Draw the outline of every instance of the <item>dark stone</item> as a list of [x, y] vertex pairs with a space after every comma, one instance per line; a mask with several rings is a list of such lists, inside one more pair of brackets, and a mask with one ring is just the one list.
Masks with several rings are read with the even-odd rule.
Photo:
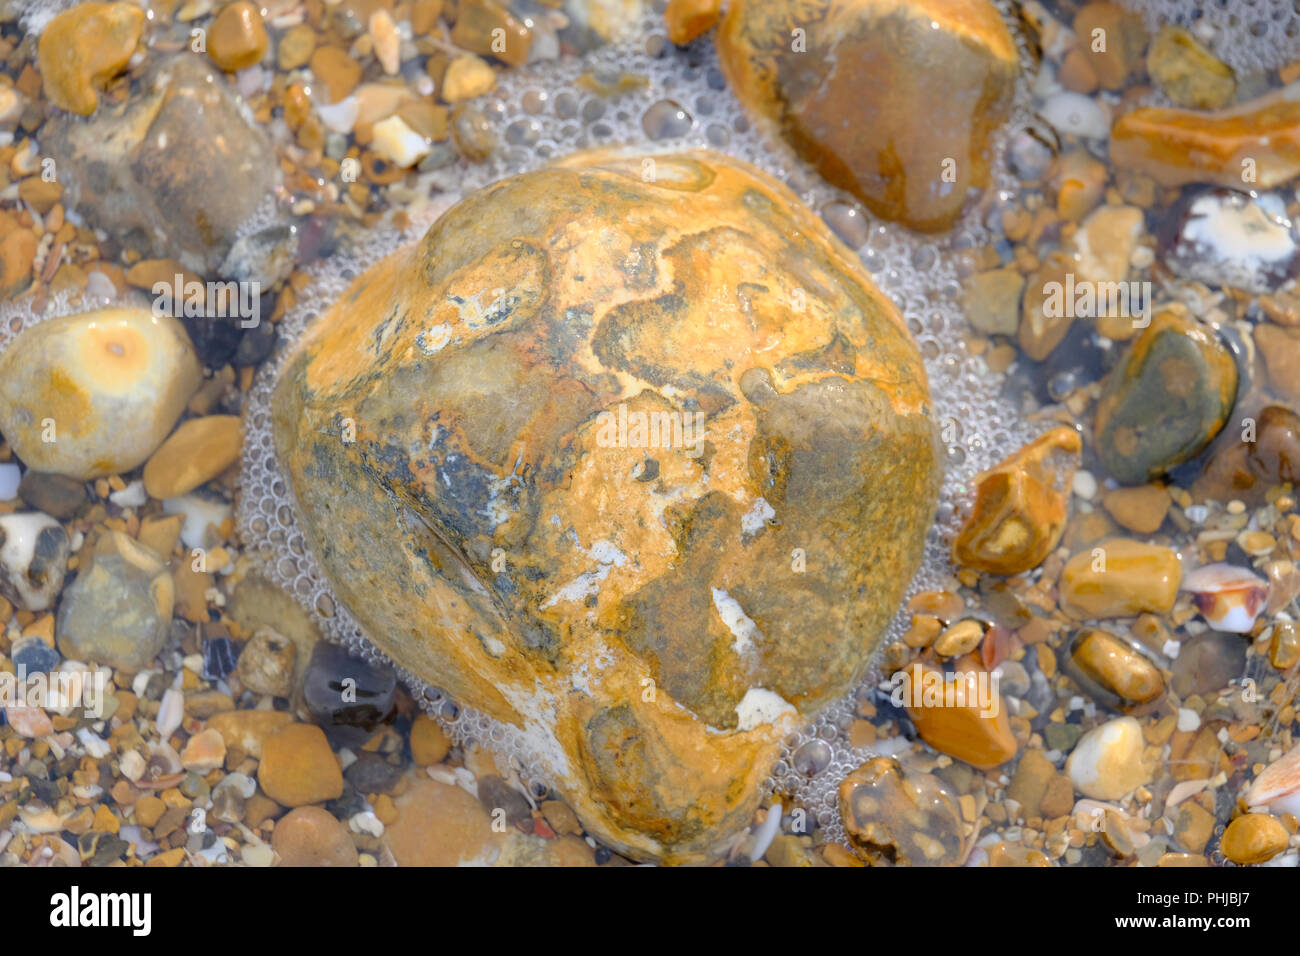
[[1245, 670], [1248, 642], [1239, 635], [1208, 631], [1192, 638], [1183, 645], [1178, 656], [1171, 665], [1173, 691], [1181, 698], [1193, 695], [1205, 695], [1226, 688], [1232, 680], [1241, 676]]
[[1238, 380], [1235, 361], [1211, 330], [1168, 310], [1157, 315], [1148, 327], [1130, 344], [1120, 362], [1107, 379], [1096, 412], [1095, 428], [1097, 452], [1102, 463], [1117, 482], [1142, 485], [1201, 452], [1224, 426], [1234, 406]]
[[113, 834], [104, 832], [89, 832], [78, 836], [78, 850], [81, 860], [86, 866], [97, 867], [106, 866], [115, 861], [121, 860], [131, 845]]
[[1300, 417], [1286, 407], [1273, 405], [1265, 408], [1258, 415], [1255, 443], [1249, 446], [1247, 460], [1251, 471], [1270, 484], [1297, 483], [1300, 479]]
[[16, 673], [25, 668], [25, 672], [29, 675], [37, 673], [49, 673], [60, 663], [61, 655], [38, 637], [33, 637], [23, 641], [14, 647], [11, 656]]
[[273, 351], [276, 341], [275, 325], [263, 320], [256, 326], [244, 331], [234, 354], [233, 363], [236, 367], [247, 367], [260, 365]]
[[203, 639], [203, 678], [210, 681], [222, 680], [236, 668], [238, 654], [235, 646], [228, 636], [220, 636]]
[[198, 359], [207, 368], [219, 369], [232, 361], [241, 342], [243, 330], [239, 327], [239, 319], [234, 317], [205, 316], [185, 316], [182, 321], [194, 345]]
[[350, 654], [346, 648], [321, 640], [316, 644], [303, 676], [303, 699], [314, 721], [337, 740], [363, 741], [394, 710], [396, 678], [391, 669], [377, 667]]
[[74, 515], [86, 502], [87, 498], [84, 483], [66, 476], [28, 470], [23, 474], [17, 492], [24, 503], [57, 519], [66, 519]]
[[403, 768], [393, 764], [378, 754], [366, 751], [362, 751], [344, 773], [344, 779], [362, 794], [381, 793], [388, 793], [401, 777]]

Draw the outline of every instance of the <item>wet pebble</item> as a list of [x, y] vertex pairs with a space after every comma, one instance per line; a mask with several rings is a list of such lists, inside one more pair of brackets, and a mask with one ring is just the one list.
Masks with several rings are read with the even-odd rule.
[[52, 607], [62, 588], [71, 550], [67, 534], [59, 523], [48, 515], [37, 511], [0, 515], [0, 594], [20, 608], [30, 611], [42, 611]]
[[1266, 862], [1286, 850], [1289, 840], [1288, 831], [1276, 817], [1262, 813], [1247, 813], [1233, 820], [1227, 827], [1221, 839], [1220, 850], [1227, 859], [1240, 865], [1250, 865]]
[[1135, 649], [1114, 635], [1102, 630], [1088, 628], [1078, 632], [1070, 644], [1067, 654], [1071, 675], [1082, 688], [1101, 703], [1125, 711], [1136, 710], [1154, 702], [1164, 693], [1165, 682], [1158, 668]]
[[838, 787], [838, 798], [840, 814], [855, 851], [868, 862], [877, 865], [941, 866], [961, 863], [964, 842], [964, 830], [956, 803], [938, 780], [931, 775], [906, 772], [894, 758], [882, 757], [868, 761], [847, 776]]
[[283, 806], [296, 807], [337, 799], [343, 792], [344, 782], [338, 760], [320, 728], [310, 724], [291, 724], [269, 736], [263, 744], [261, 761], [258, 770], [258, 781], [266, 795]]
[[245, 686], [256, 693], [279, 697], [287, 697], [292, 693], [295, 670], [296, 645], [290, 640], [272, 631], [263, 629], [256, 632], [245, 645], [239, 656], [236, 672]]
[[293, 867], [354, 867], [359, 865], [359, 854], [347, 827], [326, 810], [318, 807], [307, 806], [294, 809], [278, 821], [272, 834], [272, 847], [279, 858], [279, 865]]
[[381, 669], [359, 658], [353, 657], [341, 646], [322, 641], [316, 644], [303, 676], [303, 699], [314, 720], [331, 733], [343, 738], [364, 740], [393, 709], [396, 689], [395, 675], [388, 669]]
[[1141, 724], [1133, 717], [1122, 717], [1107, 722], [1089, 731], [1080, 738], [1067, 760], [1066, 772], [1078, 792], [1098, 800], [1118, 800], [1150, 780], [1153, 769], [1143, 759], [1144, 741]]

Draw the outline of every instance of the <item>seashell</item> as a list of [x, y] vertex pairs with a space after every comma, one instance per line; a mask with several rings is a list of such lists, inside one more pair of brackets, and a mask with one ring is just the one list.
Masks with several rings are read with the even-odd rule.
[[1191, 593], [1193, 602], [1199, 612], [1214, 630], [1235, 633], [1249, 633], [1253, 627], [1256, 619], [1265, 606], [1269, 590], [1267, 581], [1246, 569], [1223, 563], [1215, 563], [1198, 568], [1185, 576], [1180, 589]]
[[1262, 771], [1244, 794], [1244, 800], [1251, 807], [1268, 807], [1273, 813], [1287, 813], [1300, 816], [1300, 745], [1297, 745]]

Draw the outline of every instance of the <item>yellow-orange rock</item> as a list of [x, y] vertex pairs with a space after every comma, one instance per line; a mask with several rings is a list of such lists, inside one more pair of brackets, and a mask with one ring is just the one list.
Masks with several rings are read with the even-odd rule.
[[1134, 648], [1108, 632], [1089, 628], [1079, 631], [1071, 643], [1068, 660], [1074, 677], [1081, 687], [1103, 703], [1123, 711], [1137, 710], [1155, 701], [1165, 692], [1165, 681], [1158, 668]]
[[1191, 183], [1215, 184], [1238, 190], [1266, 190], [1281, 186], [1300, 174], [1300, 96], [1290, 87], [1223, 110], [1210, 112], [1165, 108], [1141, 108], [1121, 116], [1112, 127], [1109, 156], [1115, 165], [1152, 176], [1163, 186], [1176, 187]]
[[1226, 858], [1240, 865], [1247, 865], [1263, 863], [1284, 851], [1288, 845], [1289, 835], [1282, 823], [1275, 817], [1260, 813], [1247, 813], [1233, 820], [1225, 830], [1220, 843], [1220, 850]]
[[234, 72], [254, 66], [262, 60], [268, 48], [269, 40], [259, 9], [247, 0], [238, 0], [222, 9], [213, 21], [210, 30], [207, 44], [209, 56], [218, 67], [228, 72]]
[[996, 767], [1014, 757], [1018, 749], [1000, 693], [987, 673], [972, 670], [960, 671], [947, 677], [940, 671], [926, 664], [916, 663], [894, 675], [895, 699], [901, 699], [921, 738], [934, 749], [981, 769]]
[[936, 498], [939, 452], [922, 361], [896, 310], [871, 283], [855, 259], [788, 190], [753, 168], [707, 152], [652, 157], [590, 152], [491, 186], [446, 212], [421, 241], [366, 273], [289, 357], [272, 403], [275, 441], [301, 510], [303, 528], [337, 595], [396, 663], [435, 682], [461, 703], [528, 730], [539, 760], [550, 764], [562, 794], [591, 832], [631, 855], [668, 860], [705, 860], [758, 809], [759, 786], [790, 723], [841, 695], [862, 672], [919, 559]]
[[721, 12], [722, 0], [669, 0], [665, 13], [665, 24], [670, 41], [678, 45], [688, 44], [709, 30], [716, 24]]
[[139, 7], [126, 2], [110, 3], [80, 3], [53, 18], [42, 33], [37, 47], [38, 61], [46, 95], [58, 107], [83, 115], [93, 114], [98, 104], [98, 91], [125, 68], [139, 41], [145, 20], [145, 12]]
[[1110, 539], [1073, 556], [1062, 571], [1059, 584], [1061, 609], [1079, 619], [1133, 616], [1144, 612], [1165, 613], [1172, 609], [1181, 578], [1181, 565], [1175, 552], [1168, 548], [1146, 544], [1128, 539]]
[[1037, 567], [1060, 542], [1067, 518], [1071, 481], [1080, 459], [1081, 441], [1075, 430], [1061, 425], [1023, 447], [994, 468], [978, 476], [974, 509], [953, 542], [953, 559], [957, 564], [998, 574], [1016, 574]]
[[315, 725], [294, 723], [286, 726], [268, 737], [262, 745], [262, 755], [258, 770], [258, 782], [268, 797], [285, 806], [293, 808], [335, 799], [343, 793], [343, 778], [338, 759], [332, 751], [322, 730]]
[[980, 190], [989, 183], [989, 146], [991, 135], [1009, 115], [1019, 64], [1015, 43], [996, 8], [987, 0], [732, 0], [716, 37], [721, 63], [733, 90], [749, 111], [773, 123], [788, 142], [830, 182], [857, 195], [876, 215], [925, 231], [945, 230], [957, 219], [972, 187]]
[[962, 862], [965, 831], [955, 800], [944, 788], [938, 779], [928, 774], [908, 774], [893, 757], [880, 757], [866, 762], [844, 778], [838, 789], [839, 810], [846, 830], [855, 849], [865, 860], [875, 865], [952, 866]]

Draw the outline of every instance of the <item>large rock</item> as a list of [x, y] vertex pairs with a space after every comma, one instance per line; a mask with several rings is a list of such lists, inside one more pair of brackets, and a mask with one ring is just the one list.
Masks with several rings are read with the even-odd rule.
[[[271, 142], [237, 101], [223, 78], [200, 58], [187, 53], [154, 66], [143, 80], [143, 91], [121, 107], [101, 109], [90, 122], [63, 116], [51, 120], [41, 140], [45, 151], [55, 159], [67, 203], [147, 258], [175, 258], [195, 274], [269, 283], [275, 274], [233, 274], [239, 270], [223, 266], [243, 227], [276, 188], [279, 168]], [[273, 224], [265, 232], [285, 236], [281, 244], [290, 242], [282, 224]], [[263, 266], [279, 265], [276, 254], [264, 254]]]
[[146, 309], [132, 307], [97, 310], [53, 318], [22, 332], [0, 358], [0, 431], [28, 467], [81, 480], [128, 471], [144, 462], [165, 439], [203, 378], [192, 344], [181, 323], [167, 316], [155, 317]]
[[[839, 696], [862, 672], [919, 558], [936, 499], [940, 460], [923, 365], [898, 313], [822, 224], [786, 189], [753, 168], [707, 152], [643, 158], [590, 152], [486, 188], [445, 214], [420, 243], [366, 273], [289, 357], [273, 402], [275, 442], [296, 494], [305, 532], [333, 587], [375, 643], [401, 665], [493, 717], [527, 728], [531, 746], [589, 829], [630, 855], [676, 861], [707, 859], [726, 835], [749, 822], [779, 742], [795, 720]], [[635, 428], [647, 412], [683, 426], [652, 444]]]
[[876, 214], [924, 231], [945, 230], [957, 219], [971, 187], [981, 189], [989, 183], [990, 136], [1009, 116], [1019, 65], [1015, 43], [993, 4], [980, 0], [733, 0], [717, 35], [721, 63], [735, 93], [750, 111], [775, 123], [789, 143], [830, 182], [857, 195]]

